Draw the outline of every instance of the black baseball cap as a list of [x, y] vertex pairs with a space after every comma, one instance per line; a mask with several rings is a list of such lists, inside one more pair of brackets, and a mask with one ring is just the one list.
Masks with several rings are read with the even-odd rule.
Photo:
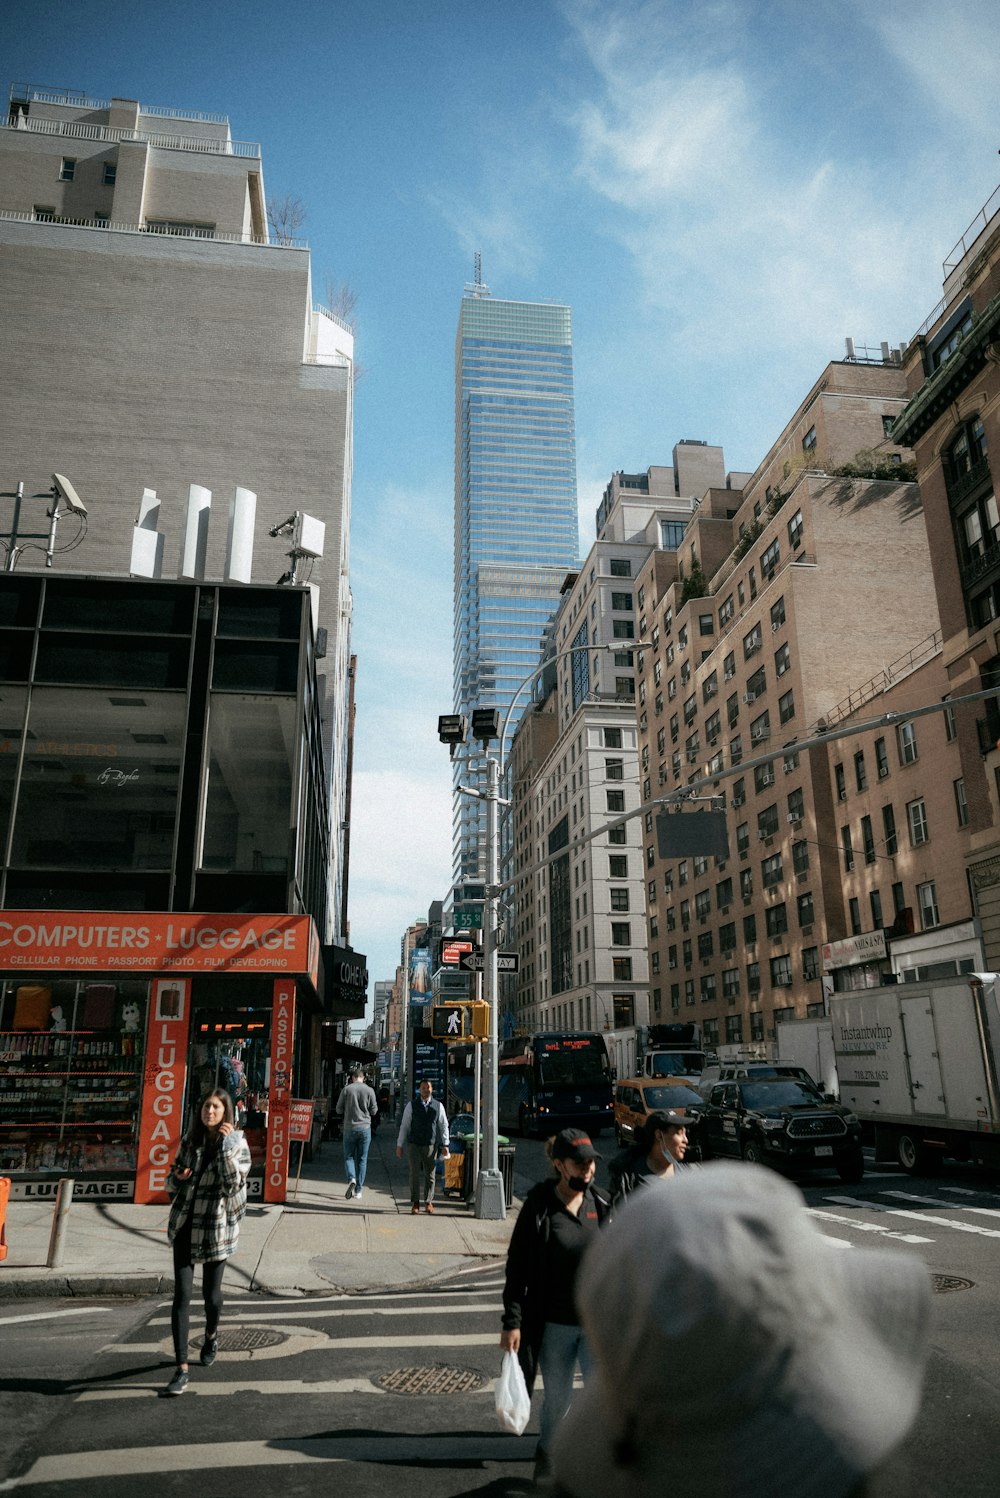
[[569, 1128], [561, 1131], [554, 1138], [551, 1150], [551, 1159], [569, 1159], [583, 1163], [601, 1158], [588, 1135], [580, 1129]]

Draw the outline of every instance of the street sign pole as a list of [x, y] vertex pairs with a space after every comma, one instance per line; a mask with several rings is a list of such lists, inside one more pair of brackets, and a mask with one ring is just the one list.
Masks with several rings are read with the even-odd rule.
[[505, 1194], [499, 1168], [498, 1135], [498, 982], [496, 925], [499, 877], [498, 814], [500, 765], [496, 758], [487, 754], [486, 826], [487, 866], [485, 901], [483, 912], [483, 991], [489, 1012], [489, 1035], [484, 1044], [485, 1053], [483, 1069], [484, 1117], [483, 1137], [485, 1162], [476, 1182], [475, 1216], [481, 1219], [504, 1220], [506, 1216]]

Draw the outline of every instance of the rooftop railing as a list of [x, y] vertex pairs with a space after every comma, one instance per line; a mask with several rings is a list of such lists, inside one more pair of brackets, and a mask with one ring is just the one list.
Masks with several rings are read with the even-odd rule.
[[117, 143], [124, 141], [144, 142], [158, 148], [257, 159], [261, 157], [260, 143], [213, 139], [199, 136], [171, 135], [143, 130], [97, 125], [76, 121], [46, 120], [21, 116], [17, 124], [3, 126], [11, 130], [99, 142]]
[[[91, 99], [82, 91], [58, 89], [21, 83], [11, 85], [10, 102], [35, 102], [58, 106], [94, 109], [109, 109], [113, 101]], [[220, 114], [155, 107], [144, 107], [140, 105], [139, 112], [144, 115], [163, 118], [180, 119], [201, 123], [228, 125], [228, 117]]]
[[158, 225], [140, 225], [111, 220], [81, 219], [58, 215], [49, 216], [19, 211], [0, 209], [0, 220], [82, 228], [86, 230], [145, 235], [143, 236], [169, 237], [251, 245], [278, 250], [288, 249], [301, 251], [309, 248], [307, 241], [298, 240], [274, 242], [257, 236], [196, 227], [162, 227]]
[[906, 653], [886, 666], [866, 683], [851, 692], [829, 712], [823, 715], [828, 729], [884, 693], [941, 652], [942, 648], [942, 636], [939, 630], [933, 633]]

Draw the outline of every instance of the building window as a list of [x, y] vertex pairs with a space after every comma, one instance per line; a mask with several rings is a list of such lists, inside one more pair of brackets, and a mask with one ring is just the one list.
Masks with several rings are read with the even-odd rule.
[[750, 1038], [752, 1043], [763, 1042], [764, 1038], [764, 1019], [762, 1011], [758, 1010], [753, 1010], [750, 1014]]
[[608, 790], [606, 793], [608, 813], [623, 813], [625, 809], [624, 790]]
[[807, 981], [812, 981], [820, 977], [818, 947], [810, 947], [802, 950], [803, 978]]
[[929, 838], [929, 833], [925, 805], [923, 799], [918, 799], [907, 804], [907, 813], [911, 846], [917, 847], [927, 842]]
[[727, 681], [732, 679], [736, 673], [736, 662], [734, 653], [730, 652], [725, 657], [723, 662], [724, 678]]
[[59, 175], [59, 180], [71, 182], [75, 180], [75, 172], [77, 161], [75, 158], [62, 157]]
[[879, 737], [875, 742], [874, 746], [878, 779], [885, 779], [889, 774], [889, 765], [885, 739]]
[[861, 830], [863, 851], [866, 864], [870, 865], [874, 863], [876, 859], [875, 843], [871, 818], [866, 815], [861, 818]]
[[808, 455], [814, 453], [817, 445], [817, 435], [815, 426], [812, 426], [802, 439], [802, 451]]
[[609, 565], [609, 572], [612, 577], [618, 577], [631, 578], [631, 561], [628, 559], [619, 559], [611, 558]]
[[720, 954], [736, 951], [737, 939], [735, 922], [728, 922], [719, 927], [719, 948]]
[[837, 763], [834, 767], [835, 788], [837, 801], [846, 801], [846, 783], [844, 767], [842, 763]]
[[957, 813], [957, 824], [959, 828], [966, 827], [969, 822], [969, 810], [965, 792], [964, 779], [960, 778], [953, 782], [953, 786]]
[[790, 955], [780, 955], [770, 958], [770, 975], [772, 987], [790, 987], [792, 983], [791, 960]]
[[779, 698], [779, 719], [782, 724], [786, 723], [792, 719], [795, 715], [794, 694], [791, 689]]
[[743, 936], [745, 944], [750, 945], [755, 944], [757, 939], [756, 922], [756, 915], [752, 913], [743, 917]]
[[867, 781], [864, 756], [864, 751], [857, 751], [854, 756], [854, 765], [857, 790], [860, 792], [866, 789]]
[[[613, 827], [608, 829], [608, 843], [612, 845], [625, 845], [627, 838], [627, 828], [623, 825], [618, 827]], [[615, 792], [608, 795], [615, 794], [624, 794]]]
[[733, 882], [732, 878], [728, 878], [716, 884], [716, 901], [718, 910], [725, 910], [730, 906], [733, 900]]
[[770, 722], [769, 711], [765, 711], [752, 721], [750, 725], [750, 734], [751, 742], [755, 744], [762, 742], [770, 737]]
[[850, 826], [846, 825], [841, 827], [841, 836], [843, 851], [845, 872], [851, 872], [854, 867], [854, 854]]
[[804, 817], [804, 792], [801, 788], [790, 792], [787, 798], [788, 816], [789, 823], [793, 825], [802, 821]]
[[759, 558], [762, 576], [769, 581], [780, 562], [780, 543], [776, 538], [765, 550]]
[[930, 929], [940, 924], [940, 915], [937, 903], [935, 882], [931, 881], [917, 885], [917, 896], [920, 915], [921, 929]]
[[760, 967], [759, 961], [751, 962], [746, 965], [748, 995], [759, 994], [761, 988]]
[[748, 659], [761, 648], [763, 639], [761, 627], [758, 623], [743, 639], [744, 658]]
[[624, 780], [624, 769], [623, 760], [615, 758], [616, 759], [605, 759], [605, 775], [608, 780]]
[[723, 996], [728, 1001], [733, 1002], [740, 996], [740, 976], [738, 968], [730, 968], [723, 971]]
[[773, 803], [758, 814], [758, 835], [761, 840], [775, 836], [779, 829], [779, 818], [777, 804]]
[[633, 612], [633, 594], [625, 592], [612, 592], [611, 597], [611, 604], [612, 610], [616, 611]]
[[618, 749], [622, 748], [622, 732], [621, 728], [609, 727], [603, 730], [604, 737], [603, 740], [605, 748], [612, 749]]
[[892, 857], [896, 855], [898, 846], [898, 840], [893, 808], [891, 804], [887, 804], [882, 809], [884, 837], [884, 847], [886, 855]]
[[801, 509], [798, 509], [787, 525], [790, 546], [794, 549], [800, 545], [803, 532], [803, 518]]
[[701, 637], [712, 636], [715, 631], [713, 614], [701, 614], [699, 617], [699, 633]]
[[[629, 890], [625, 888], [611, 888], [610, 893], [610, 909], [615, 912], [629, 912]], [[655, 900], [655, 881], [651, 881], [653, 888], [653, 897]]]
[[780, 677], [790, 669], [790, 646], [786, 643], [781, 646], [775, 654], [774, 659], [776, 676]]
[[798, 923], [800, 928], [813, 925], [814, 918], [813, 895], [808, 891], [797, 897], [797, 913]]
[[750, 840], [749, 823], [743, 823], [738, 825], [736, 832], [737, 853], [742, 857], [746, 855], [749, 850]]
[[102, 169], [102, 180], [104, 185], [114, 185], [116, 181], [116, 174], [117, 168], [115, 162], [104, 162]]
[[860, 934], [862, 930], [859, 901], [855, 896], [848, 900], [850, 928], [852, 934], [856, 935]]
[[915, 762], [918, 757], [915, 725], [911, 723], [904, 723], [897, 726], [897, 736], [899, 757], [901, 765], [907, 765]]
[[765, 889], [770, 889], [781, 883], [783, 875], [782, 856], [780, 852], [763, 860], [761, 865], [762, 879], [762, 884]]
[[807, 872], [809, 868], [809, 849], [807, 840], [799, 840], [792, 843], [792, 862], [794, 873], [799, 874]]
[[720, 607], [719, 614], [719, 627], [720, 631], [724, 630], [733, 617], [735, 612], [735, 607], [733, 595], [729, 594]]
[[767, 908], [765, 916], [767, 935], [773, 938], [781, 935], [787, 931], [788, 927], [786, 906], [783, 902]]
[[632, 982], [632, 957], [612, 957], [613, 980], [617, 982]]
[[770, 762], [756, 766], [754, 770], [754, 779], [755, 789], [758, 793], [774, 784], [775, 778], [774, 762]]
[[871, 890], [869, 896], [872, 917], [873, 929], [877, 930], [882, 928], [884, 924], [881, 897], [879, 890]]
[[944, 722], [947, 743], [954, 741], [957, 736], [957, 726], [954, 709], [950, 704], [943, 711], [942, 715]]
[[710, 959], [713, 955], [714, 946], [713, 939], [713, 933], [710, 931], [698, 934], [698, 954], [700, 959], [704, 961]]
[[629, 922], [611, 922], [611, 943], [615, 946], [631, 946], [631, 931]]
[[770, 614], [772, 632], [776, 632], [785, 622], [786, 616], [784, 599], [782, 595], [771, 607]]

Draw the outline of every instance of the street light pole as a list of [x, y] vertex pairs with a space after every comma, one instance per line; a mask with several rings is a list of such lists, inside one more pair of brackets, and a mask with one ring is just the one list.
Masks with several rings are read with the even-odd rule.
[[499, 1167], [498, 1138], [498, 1024], [499, 1020], [497, 942], [496, 930], [499, 890], [498, 812], [500, 765], [498, 760], [487, 753], [486, 826], [486, 874], [483, 934], [483, 992], [489, 1011], [488, 1039], [484, 1042], [483, 1093], [486, 1105], [483, 1111], [484, 1158], [476, 1182], [475, 1215], [479, 1219], [504, 1220], [506, 1216], [505, 1194]]

